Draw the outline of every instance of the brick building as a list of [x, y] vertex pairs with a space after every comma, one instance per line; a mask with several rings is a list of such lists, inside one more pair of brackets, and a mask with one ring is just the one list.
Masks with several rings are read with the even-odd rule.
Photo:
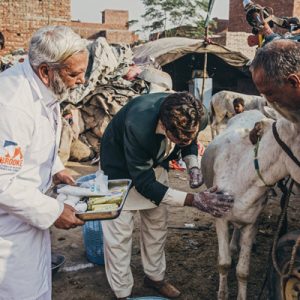
[[[224, 20], [220, 20], [222, 23], [222, 31], [218, 31], [220, 37], [220, 41], [227, 47], [232, 50], [241, 52], [249, 58], [253, 58], [255, 54], [256, 47], [249, 47], [247, 41], [249, 34], [251, 34], [251, 26], [247, 23], [244, 10], [243, 5], [241, 0], [230, 0], [229, 15], [227, 30], [224, 27]], [[300, 16], [300, 0], [279, 0], [275, 1], [269, 0], [255, 0], [255, 2], [265, 7], [269, 7], [273, 8], [273, 14], [279, 17], [286, 16]]]
[[134, 34], [128, 30], [128, 11], [120, 10], [104, 10], [102, 13], [102, 23], [91, 23], [75, 21], [71, 21], [71, 0], [0, 0], [0, 31], [3, 35], [5, 40], [5, 45], [4, 49], [0, 50], [0, 55], [4, 55], [12, 50], [20, 48], [27, 48], [29, 40], [33, 33], [39, 28], [48, 25], [65, 25], [71, 27], [84, 38], [92, 39], [101, 36], [106, 37], [109, 43], [132, 43], [137, 38]]

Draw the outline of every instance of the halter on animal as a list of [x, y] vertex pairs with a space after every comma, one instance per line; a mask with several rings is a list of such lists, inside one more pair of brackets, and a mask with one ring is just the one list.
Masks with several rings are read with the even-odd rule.
[[[289, 147], [283, 142], [279, 136], [276, 126], [276, 122], [275, 121], [272, 125], [272, 129], [273, 135], [276, 141], [279, 145], [284, 151], [293, 161], [299, 168], [300, 166], [300, 162], [297, 158], [293, 153]], [[257, 158], [258, 153], [260, 138], [259, 138], [255, 146], [254, 151], [254, 166], [258, 176], [265, 185], [265, 186], [270, 187], [274, 186], [272, 185], [268, 185], [265, 181], [261, 174], [259, 166], [258, 157]]]
[[257, 142], [254, 148], [254, 166], [258, 176], [262, 182], [263, 182], [265, 186], [269, 187], [273, 187], [275, 185], [269, 185], [267, 184], [262, 176], [261, 172], [260, 171], [258, 159], [258, 153], [259, 145], [261, 137], [260, 137]]
[[272, 129], [274, 137], [277, 142], [280, 146], [286, 153], [294, 162], [299, 168], [300, 166], [300, 162], [295, 156], [289, 147], [280, 139], [276, 126], [276, 122], [275, 121], [272, 125]]

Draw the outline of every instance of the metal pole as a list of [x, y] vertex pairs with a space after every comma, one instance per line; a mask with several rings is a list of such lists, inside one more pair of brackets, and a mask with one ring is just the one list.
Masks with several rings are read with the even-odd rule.
[[[214, 5], [215, 0], [210, 0], [209, 3], [207, 16], [205, 22], [205, 35], [204, 42], [204, 46], [205, 48], [207, 44], [208, 32], [208, 27], [212, 10]], [[203, 105], [204, 99], [204, 94], [205, 80], [207, 72], [207, 51], [205, 51], [204, 56], [203, 76], [202, 86], [201, 91], [200, 100]]]
[[[203, 105], [204, 99], [204, 93], [205, 81], [207, 70], [207, 51], [205, 51], [204, 55], [204, 59], [203, 72], [201, 92], [200, 99], [200, 101]], [[206, 42], [208, 34], [208, 27], [206, 27], [205, 30], [205, 38], [204, 45], [206, 48]]]

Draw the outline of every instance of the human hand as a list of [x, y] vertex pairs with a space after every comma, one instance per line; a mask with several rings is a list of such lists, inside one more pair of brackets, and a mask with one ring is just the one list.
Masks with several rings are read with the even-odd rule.
[[262, 122], [256, 122], [254, 128], [250, 131], [249, 136], [249, 138], [252, 144], [255, 145], [256, 145], [258, 141], [259, 141], [263, 134], [263, 126]]
[[65, 170], [63, 170], [59, 172], [54, 175], [53, 176], [53, 183], [56, 185], [62, 183], [64, 183], [70, 185], [75, 185], [75, 181], [71, 175], [70, 175], [68, 171], [64, 169]]
[[189, 170], [189, 178], [190, 176], [189, 184], [192, 189], [200, 187], [203, 183], [203, 178], [201, 170], [197, 167], [194, 167]]
[[221, 217], [227, 213], [229, 212], [233, 205], [233, 200], [234, 202], [233, 196], [232, 196], [225, 192], [218, 191], [218, 188], [215, 186], [205, 191], [194, 194], [194, 197], [192, 202], [192, 206], [202, 211], [210, 214], [215, 217]]
[[274, 31], [273, 31], [268, 23], [269, 22], [264, 21], [263, 24], [262, 29], [261, 27], [260, 33], [265, 37], [270, 35], [274, 33]]
[[59, 217], [54, 223], [55, 227], [59, 228], [60, 229], [68, 229], [83, 225], [84, 223], [83, 221], [76, 217], [75, 213], [75, 209], [71, 206], [67, 204], [64, 204], [64, 209], [60, 216]]
[[129, 67], [128, 71], [123, 77], [125, 80], [132, 81], [136, 79], [138, 75], [142, 72], [142, 69], [137, 65], [133, 65]]

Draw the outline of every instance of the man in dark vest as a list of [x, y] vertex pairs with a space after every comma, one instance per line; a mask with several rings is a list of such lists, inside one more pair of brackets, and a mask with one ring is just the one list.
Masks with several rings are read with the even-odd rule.
[[203, 182], [197, 158], [198, 157], [197, 138], [199, 131], [204, 129], [207, 124], [207, 114], [205, 108], [190, 94], [185, 92], [172, 94], [160, 93], [143, 95], [132, 100], [117, 113], [108, 126], [101, 141], [100, 157], [102, 170], [111, 179], [131, 178], [133, 184], [122, 212], [118, 219], [102, 222], [104, 237], [106, 274], [110, 285], [117, 299], [126, 299], [130, 296], [133, 285], [133, 279], [130, 267], [133, 225], [133, 217], [138, 209], [141, 219], [141, 254], [145, 277], [144, 284], [155, 289], [166, 298], [176, 298], [181, 294], [176, 288], [165, 280], [165, 272], [166, 266], [164, 249], [167, 233], [167, 205], [178, 206], [193, 206], [218, 218], [229, 211], [232, 206], [233, 198], [226, 193], [218, 192], [216, 189], [193, 194], [176, 190], [168, 187], [168, 161], [177, 158], [181, 155], [187, 166], [187, 170], [190, 176], [190, 186], [194, 188], [199, 187]]

